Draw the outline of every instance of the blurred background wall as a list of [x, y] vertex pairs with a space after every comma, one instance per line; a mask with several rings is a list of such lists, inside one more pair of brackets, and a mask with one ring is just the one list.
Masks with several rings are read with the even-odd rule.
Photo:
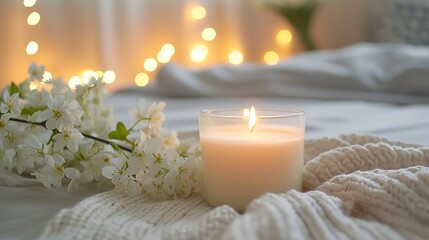
[[[55, 76], [61, 76], [67, 82], [79, 83], [94, 75], [106, 73], [110, 89], [118, 89], [137, 85], [144, 86], [153, 79], [156, 72], [164, 63], [173, 62], [197, 69], [215, 64], [240, 64], [244, 62], [251, 62], [265, 64], [274, 64], [280, 59], [289, 57], [303, 50], [294, 30], [287, 20], [257, 1], [240, 0], [88, 0], [0, 0], [0, 85], [4, 86], [11, 81], [20, 82], [27, 76], [27, 66], [33, 61], [45, 65], [48, 72]], [[333, 49], [364, 41], [377, 41], [377, 18], [383, 10], [379, 1], [365, 0], [326, 0], [317, 9], [314, 15], [310, 31], [318, 49]]]

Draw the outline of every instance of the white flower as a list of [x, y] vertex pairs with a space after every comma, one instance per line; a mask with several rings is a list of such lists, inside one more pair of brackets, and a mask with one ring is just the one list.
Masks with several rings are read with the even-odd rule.
[[81, 119], [84, 114], [84, 110], [83, 112], [79, 104], [76, 100], [73, 100], [69, 102], [67, 106], [70, 114], [71, 119], [74, 125], [78, 125], [81, 123]]
[[47, 120], [46, 125], [46, 127], [50, 130], [57, 129], [61, 132], [63, 128], [67, 128], [69, 129], [73, 128], [73, 123], [70, 109], [68, 108], [67, 103], [65, 100], [64, 96], [55, 96], [52, 100], [48, 105], [48, 109], [44, 110], [40, 115], [41, 115], [42, 119]]
[[146, 177], [143, 181], [144, 192], [153, 198], [158, 199], [165, 199], [169, 197], [174, 196], [176, 195], [174, 191], [175, 183], [175, 173], [172, 172], [170, 175], [168, 174], [164, 177], [165, 176], [159, 177]]
[[9, 121], [7, 125], [7, 131], [6, 135], [2, 137], [3, 146], [8, 149], [18, 149], [17, 147], [18, 145], [23, 143], [27, 135], [20, 129], [18, 125], [10, 121]]
[[196, 142], [189, 140], [185, 141], [181, 141], [179, 145], [176, 150], [177, 150], [180, 156], [186, 158], [197, 155], [199, 155], [199, 144]]
[[[169, 197], [186, 196], [201, 190], [201, 162], [200, 153], [195, 145], [180, 142], [176, 132], [168, 132], [163, 129], [165, 102], [154, 103], [147, 107], [141, 99], [138, 108], [132, 111], [137, 121], [131, 128], [133, 135], [137, 129], [137, 124], [141, 124], [140, 131], [140, 138], [135, 142], [133, 152], [117, 151], [111, 146], [92, 140], [84, 140], [83, 133], [90, 134], [103, 138], [111, 131], [112, 121], [112, 109], [104, 106], [102, 100], [105, 85], [101, 79], [93, 79], [85, 86], [78, 86], [74, 92], [60, 79], [52, 79], [43, 83], [46, 88], [30, 90], [30, 85], [37, 79], [42, 80], [44, 68], [32, 63], [29, 69], [30, 77], [18, 86], [20, 93], [10, 94], [10, 86], [0, 91], [0, 169], [21, 173], [30, 173], [46, 187], [61, 187], [62, 181], [66, 177], [69, 192], [75, 190], [82, 184], [95, 181], [99, 182], [111, 181], [117, 189], [131, 195], [139, 194], [143, 191], [153, 197], [164, 199]], [[29, 124], [17, 123], [9, 119], [13, 117], [27, 118]], [[20, 113], [25, 105], [25, 114]], [[44, 123], [43, 127], [35, 123]]]
[[145, 152], [146, 166], [149, 170], [147, 171], [152, 175], [156, 175], [160, 169], [168, 169], [172, 161], [179, 157], [178, 153], [173, 149], [169, 149], [165, 148], [161, 139], [155, 138], [150, 138], [145, 141], [145, 147], [146, 151]]
[[50, 154], [51, 146], [50, 144], [42, 144], [36, 136], [32, 135], [31, 135], [26, 138], [26, 145], [21, 144], [17, 145], [20, 150], [20, 155], [25, 159], [28, 161], [32, 160], [35, 161], [41, 165], [48, 165], [53, 166], [54, 164], [54, 160]]
[[11, 116], [10, 114], [3, 114], [2, 116], [1, 114], [0, 123], [0, 137], [3, 137], [5, 134], [8, 128], [8, 123]]
[[42, 108], [48, 105], [52, 97], [51, 93], [46, 90], [47, 89], [43, 89], [40, 91], [34, 90], [29, 92], [27, 95], [26, 100], [26, 107]]
[[158, 103], [154, 103], [149, 107], [147, 111], [147, 115], [149, 116], [148, 125], [151, 130], [155, 133], [159, 133], [161, 129], [162, 125], [162, 122], [165, 120], [165, 116], [163, 112], [162, 112], [164, 109], [166, 105], [165, 102], [160, 102], [157, 104]]
[[37, 178], [46, 188], [50, 188], [51, 184], [52, 185], [58, 188], [61, 187], [61, 182], [65, 175], [64, 170], [64, 165], [65, 161], [63, 157], [57, 154], [55, 154], [52, 156], [54, 163], [53, 165], [46, 165], [35, 172], [31, 174]]
[[20, 156], [16, 157], [15, 157], [14, 161], [14, 165], [18, 173], [18, 174], [22, 174], [24, 172], [28, 170], [30, 171], [34, 169], [34, 161], [31, 159], [27, 159]]
[[91, 140], [84, 140], [79, 142], [79, 153], [82, 154], [84, 159], [90, 159], [94, 157], [102, 151], [105, 150], [109, 152], [112, 153], [116, 153], [110, 145], [106, 145], [97, 141]]
[[115, 185], [116, 189], [117, 189], [130, 195], [130, 196], [134, 196], [140, 194], [142, 190], [141, 184], [137, 183], [135, 179], [129, 178], [129, 176], [123, 175], [117, 180]]
[[[99, 182], [104, 180], [102, 173], [102, 168], [106, 166], [111, 164], [111, 159], [118, 157], [118, 153], [109, 145], [105, 145], [104, 150], [101, 148], [99, 143], [94, 141], [93, 144], [89, 144], [81, 145], [84, 151], [81, 150], [82, 155], [87, 159], [90, 159], [87, 161], [82, 161], [81, 163], [84, 169], [82, 173], [82, 178], [86, 180], [84, 181], [91, 182], [95, 180]], [[85, 149], [89, 147], [89, 149]]]
[[82, 173], [82, 178], [87, 182], [91, 182], [94, 180], [98, 181], [102, 181], [102, 168], [110, 163], [110, 158], [111, 157], [107, 156], [103, 158], [99, 155], [94, 156], [96, 157], [90, 159], [89, 161], [85, 161], [81, 162], [82, 167], [83, 166], [84, 170]]
[[0, 107], [1, 113], [5, 113], [10, 112], [14, 115], [20, 115], [23, 107], [23, 105], [19, 103], [19, 95], [20, 94], [16, 93], [11, 96], [8, 90], [5, 90], [3, 94], [3, 102], [2, 102]]
[[111, 180], [115, 187], [117, 189], [123, 192], [125, 192], [131, 195], [135, 195], [140, 193], [142, 189], [141, 188], [140, 184], [137, 183], [135, 178], [131, 176], [137, 174], [137, 169], [131, 168], [125, 168], [125, 164], [126, 160], [121, 156], [117, 158], [111, 159], [112, 165], [103, 167], [102, 172], [103, 176]]
[[174, 167], [175, 161], [179, 156], [177, 152], [173, 149], [169, 149], [165, 148], [161, 139], [155, 138], [150, 138], [145, 141], [146, 146], [145, 147], [146, 151], [145, 152], [145, 171], [144, 175], [145, 177], [142, 182], [147, 194], [155, 198], [159, 198], [163, 199], [169, 196], [175, 195], [175, 191], [174, 191], [176, 183], [177, 168]]
[[175, 148], [179, 146], [180, 142], [178, 135], [176, 131], [173, 131], [169, 133], [164, 132], [163, 134], [164, 140], [164, 146], [167, 148]]
[[90, 182], [94, 181], [101, 182], [107, 180], [102, 175], [102, 168], [105, 166], [110, 165], [110, 160], [117, 157], [118, 153], [109, 145], [106, 145], [96, 141], [92, 140], [86, 141], [80, 141], [79, 148], [79, 156], [82, 158], [80, 162], [83, 168], [81, 180], [83, 182]]
[[37, 64], [33, 62], [29, 65], [28, 72], [30, 75], [30, 81], [34, 81], [32, 80], [36, 79], [40, 81], [43, 79], [44, 70], [44, 66], [37, 66]]
[[84, 139], [83, 135], [76, 129], [74, 128], [70, 130], [63, 129], [63, 131], [53, 136], [54, 141], [55, 139], [54, 147], [54, 151], [57, 152], [62, 152], [65, 146], [73, 153], [76, 153], [78, 150], [78, 141], [80, 141]]
[[64, 172], [67, 178], [71, 179], [70, 183], [69, 181], [68, 190], [71, 191], [76, 191], [79, 187], [81, 180], [81, 175], [80, 171], [74, 168], [66, 168], [65, 167]]
[[58, 79], [53, 79], [46, 83], [51, 83], [53, 86], [50, 92], [53, 95], [51, 96], [56, 96], [61, 95], [69, 97], [74, 98], [74, 97], [67, 83], [66, 83], [60, 78]]
[[[28, 135], [33, 135], [37, 136], [40, 141], [43, 142], [48, 142], [52, 134], [52, 131], [48, 130], [44, 127], [34, 124], [28, 124], [24, 129], [25, 133]], [[38, 121], [33, 121], [36, 122]], [[29, 121], [31, 121], [30, 119]]]
[[161, 111], [163, 111], [166, 105], [165, 102], [153, 103], [148, 107], [145, 105], [145, 101], [142, 99], [139, 100], [138, 108], [133, 108], [130, 112], [135, 118], [135, 122], [139, 122], [142, 120], [148, 120], [148, 126], [152, 133], [156, 135], [160, 133], [162, 127], [162, 123], [165, 119], [165, 114]]
[[[135, 146], [128, 160], [128, 164], [129, 168], [133, 168], [138, 173], [139, 177], [143, 176], [146, 165], [145, 166], [146, 153], [148, 150], [148, 146], [152, 144], [153, 144], [151, 139], [147, 142], [146, 143], [147, 138], [144, 132], [140, 130], [140, 138], [136, 141]], [[157, 143], [153, 143], [155, 144], [159, 143], [159, 140]]]
[[0, 143], [0, 169], [5, 169], [11, 172], [13, 168], [13, 161], [14, 157], [16, 154], [14, 150], [12, 149], [5, 149], [3, 146], [1, 140]]
[[140, 99], [138, 103], [138, 107], [136, 108], [132, 108], [130, 111], [131, 114], [134, 115], [135, 119], [136, 122], [141, 120], [142, 119], [149, 118], [145, 115], [147, 115], [147, 106], [145, 105], [145, 101], [144, 99]]
[[[152, 144], [152, 140], [151, 140], [148, 142], [146, 142], [147, 137], [146, 136], [144, 132], [145, 131], [140, 131], [140, 138], [136, 141], [135, 146], [131, 154], [131, 157], [129, 158], [129, 162], [134, 160], [139, 162], [143, 162], [145, 158], [145, 154], [147, 150], [148, 145]], [[160, 143], [159, 142], [159, 141], [155, 143], [154, 144]]]
[[200, 192], [202, 185], [201, 162], [198, 158], [192, 157], [185, 159], [181, 158], [177, 159], [177, 170], [178, 174], [176, 176], [177, 178], [176, 183], [177, 181], [175, 192], [181, 193], [185, 196], [189, 196], [193, 192]]

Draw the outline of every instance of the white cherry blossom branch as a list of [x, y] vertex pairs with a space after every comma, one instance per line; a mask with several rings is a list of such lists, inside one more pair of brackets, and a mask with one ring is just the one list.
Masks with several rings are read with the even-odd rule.
[[[123, 150], [131, 153], [133, 150], [127, 147], [120, 145], [108, 140], [100, 138], [87, 134], [81, 132], [82, 135], [87, 138], [103, 143], [109, 145], [115, 144], [119, 148]], [[17, 118], [12, 118], [12, 117], [8, 120], [13, 121], [23, 123], [36, 125], [41, 126], [47, 129], [46, 125], [46, 121], [42, 122], [33, 122]], [[0, 118], [2, 115], [4, 114], [0, 114]]]

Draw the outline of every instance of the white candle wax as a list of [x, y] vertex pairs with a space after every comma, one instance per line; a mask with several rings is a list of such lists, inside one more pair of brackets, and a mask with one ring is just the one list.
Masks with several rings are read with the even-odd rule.
[[226, 204], [242, 212], [250, 201], [268, 192], [279, 193], [293, 189], [300, 190], [302, 182], [303, 155], [304, 141], [303, 132], [296, 128], [292, 127], [257, 125], [253, 132], [249, 132], [247, 125], [231, 125], [227, 126], [218, 126], [207, 128], [200, 137], [203, 163], [203, 173], [204, 197], [209, 204], [216, 206]]

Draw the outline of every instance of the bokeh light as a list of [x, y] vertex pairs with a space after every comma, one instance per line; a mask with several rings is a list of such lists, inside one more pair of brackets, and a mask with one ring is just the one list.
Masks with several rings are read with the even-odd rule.
[[277, 40], [281, 43], [287, 44], [291, 42], [292, 40], [292, 35], [290, 31], [288, 30], [282, 29], [284, 30], [280, 30], [277, 34]]
[[191, 16], [195, 19], [203, 19], [206, 15], [206, 9], [204, 7], [200, 6], [196, 6], [192, 8], [191, 12]]
[[228, 59], [231, 64], [237, 65], [242, 63], [243, 59], [243, 54], [239, 51], [233, 51], [229, 54]]
[[157, 56], [157, 60], [161, 63], [168, 63], [170, 61], [171, 57], [171, 56], [167, 51], [163, 50], [162, 50], [158, 52]]
[[95, 71], [97, 77], [99, 78], [103, 76], [104, 74], [105, 73], [99, 70], [97, 71]]
[[135, 78], [135, 82], [137, 86], [142, 87], [146, 86], [148, 84], [149, 80], [149, 76], [145, 73], [138, 73]]
[[31, 90], [35, 90], [38, 89], [37, 85], [35, 83], [31, 83], [29, 86], [30, 91]]
[[265, 53], [264, 58], [265, 63], [269, 64], [270, 65], [274, 65], [278, 63], [279, 61], [279, 56], [276, 52], [272, 51], [269, 51]]
[[167, 52], [170, 56], [171, 57], [175, 52], [175, 48], [172, 44], [168, 43], [167, 43], [163, 45], [161, 49], [161, 51], [163, 51]]
[[208, 53], [208, 50], [206, 46], [204, 45], [196, 45], [191, 51], [189, 56], [191, 60], [191, 61], [196, 62], [203, 62], [206, 57]]
[[116, 76], [115, 72], [111, 70], [108, 70], [104, 72], [103, 78], [103, 82], [107, 83], [108, 84], [113, 83], [115, 81], [116, 77]]
[[27, 7], [33, 7], [35, 4], [37, 0], [24, 0], [23, 3], [24, 6]]
[[97, 76], [96, 72], [92, 71], [93, 70], [87, 70], [89, 71], [85, 71], [82, 76], [82, 82], [83, 84], [87, 84], [89, 83], [91, 79], [96, 78], [97, 78]]
[[33, 26], [33, 25], [37, 25], [39, 23], [40, 19], [40, 14], [36, 12], [33, 12], [28, 16], [27, 21], [28, 25]]
[[53, 77], [51, 73], [47, 71], [45, 71], [43, 75], [42, 81], [43, 83], [47, 82], [53, 78], [51, 77]]
[[216, 31], [212, 28], [206, 28], [202, 31], [201, 35], [203, 39], [207, 41], [211, 41], [215, 39], [216, 37]]
[[26, 53], [29, 55], [35, 55], [33, 54], [37, 53], [38, 49], [38, 45], [37, 42], [33, 41], [29, 42], [26, 48]]
[[77, 76], [72, 76], [69, 80], [68, 84], [70, 88], [75, 89], [77, 85], [80, 85], [81, 83], [81, 79]]
[[149, 72], [155, 71], [158, 65], [157, 61], [153, 58], [149, 58], [147, 59], [146, 59], [143, 65], [144, 69]]

